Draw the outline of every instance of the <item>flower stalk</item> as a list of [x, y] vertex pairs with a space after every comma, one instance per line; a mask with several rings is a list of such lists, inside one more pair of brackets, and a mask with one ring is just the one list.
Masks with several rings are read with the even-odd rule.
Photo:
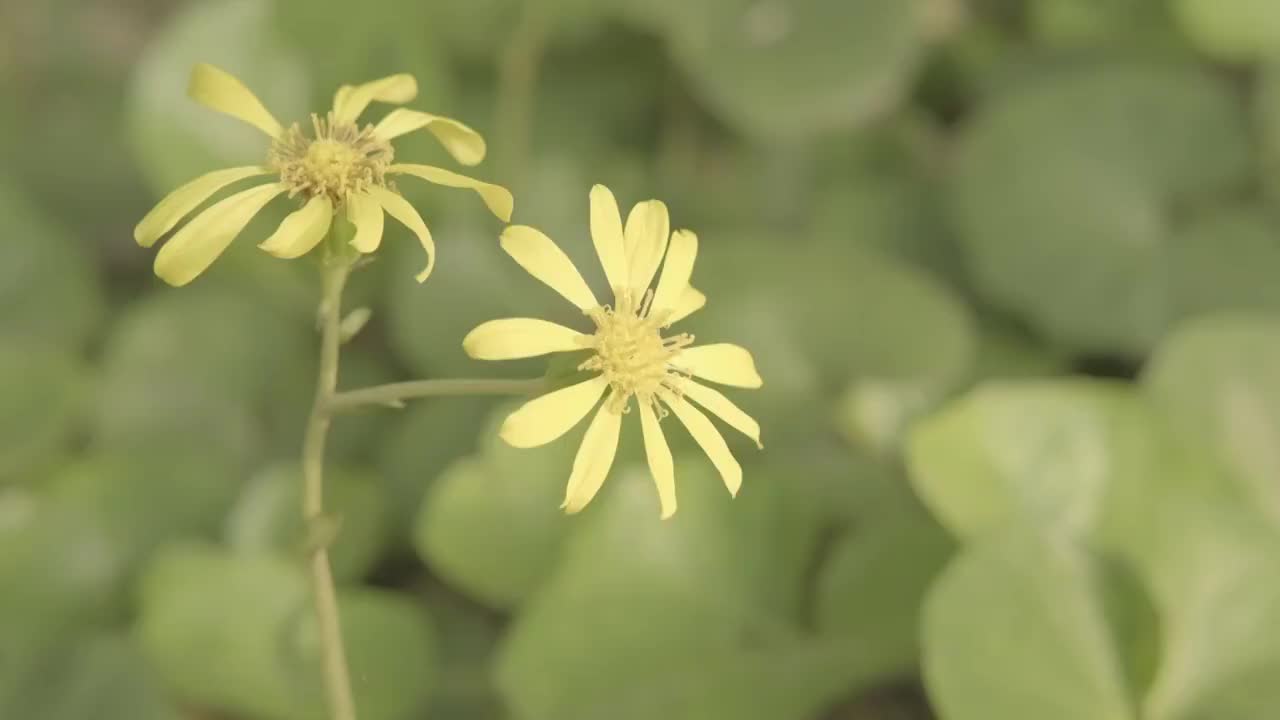
[[[307, 528], [324, 524], [323, 493], [323, 471], [327, 438], [332, 416], [331, 404], [336, 393], [341, 339], [341, 299], [352, 264], [347, 257], [330, 252], [331, 242], [325, 242], [322, 269], [320, 364], [312, 410], [307, 423], [302, 450], [303, 490], [302, 511]], [[309, 572], [319, 633], [323, 680], [332, 720], [356, 720], [356, 714], [327, 543], [317, 541], [308, 550]]]
[[545, 381], [541, 378], [519, 380], [485, 379], [442, 379], [420, 380], [392, 383], [338, 393], [333, 396], [328, 406], [331, 413], [336, 414], [371, 406], [400, 407], [406, 400], [439, 396], [488, 395], [530, 395], [545, 389]]

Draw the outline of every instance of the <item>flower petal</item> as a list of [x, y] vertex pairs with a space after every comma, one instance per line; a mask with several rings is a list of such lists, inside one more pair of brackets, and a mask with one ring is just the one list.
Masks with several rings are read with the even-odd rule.
[[603, 267], [611, 289], [623, 289], [629, 287], [628, 267], [624, 242], [624, 233], [621, 219], [615, 196], [606, 186], [596, 184], [590, 192], [590, 229], [594, 245]]
[[271, 137], [276, 139], [284, 129], [253, 93], [239, 80], [225, 71], [207, 63], [199, 63], [193, 68], [188, 85], [188, 96], [209, 108], [235, 117], [258, 128]]
[[427, 256], [427, 266], [415, 277], [419, 283], [424, 282], [433, 270], [435, 259], [435, 248], [433, 239], [427, 227], [421, 217], [408, 201], [399, 195], [384, 188], [375, 186], [369, 188], [368, 194], [384, 208], [387, 213], [410, 229], [418, 238]]
[[736, 345], [721, 343], [686, 348], [673, 359], [672, 365], [707, 380], [727, 385], [750, 388], [762, 387], [762, 380], [757, 371], [752, 357], [746, 349]]
[[669, 240], [670, 226], [668, 209], [662, 201], [650, 200], [634, 206], [627, 218], [624, 241], [630, 276], [630, 287], [639, 290], [647, 289], [661, 261]]
[[621, 414], [611, 410], [607, 401], [596, 414], [584, 437], [574, 461], [573, 468], [566, 490], [566, 496], [562, 507], [569, 513], [579, 512], [588, 504], [602, 486], [615, 457], [618, 442], [621, 420]]
[[685, 400], [670, 393], [663, 393], [663, 400], [672, 410], [710, 459], [719, 472], [729, 492], [736, 497], [742, 482], [742, 469], [730, 451], [722, 436], [707, 417]]
[[600, 306], [591, 291], [566, 254], [546, 235], [530, 226], [514, 225], [506, 228], [501, 235], [500, 245], [522, 268], [560, 294], [584, 312]]
[[530, 448], [544, 445], [560, 437], [578, 424], [596, 404], [609, 384], [602, 375], [589, 380], [557, 390], [525, 403], [505, 419], [500, 431], [500, 437], [509, 444], [518, 448]]
[[473, 329], [463, 340], [464, 351], [472, 358], [484, 360], [502, 360], [534, 357], [550, 353], [580, 350], [585, 347], [582, 341], [586, 336], [579, 332], [553, 322], [531, 318], [506, 318], [486, 322]]
[[650, 313], [653, 314], [671, 310], [689, 286], [690, 279], [697, 253], [698, 240], [695, 234], [687, 230], [677, 230], [671, 237], [662, 272], [651, 305]]
[[382, 205], [373, 197], [363, 194], [353, 194], [347, 200], [347, 218], [357, 229], [350, 243], [358, 252], [366, 254], [376, 251], [380, 244], [384, 230], [384, 211]]
[[246, 166], [215, 171], [200, 176], [178, 188], [162, 199], [136, 226], [134, 232], [135, 241], [142, 247], [150, 247], [193, 210], [215, 193], [228, 185], [247, 178], [272, 173], [268, 167]]
[[154, 262], [155, 273], [171, 285], [183, 286], [199, 275], [223, 252], [254, 216], [271, 200], [288, 189], [283, 184], [274, 183], [245, 190], [230, 196], [207, 208], [182, 228], [161, 248]]
[[691, 380], [684, 382], [682, 389], [684, 396], [693, 400], [723, 420], [732, 427], [752, 439], [759, 448], [764, 449], [760, 439], [760, 428], [758, 423], [721, 393], [714, 389]]
[[706, 295], [689, 285], [680, 296], [666, 321], [668, 325], [673, 324], [687, 317], [703, 307], [707, 300]]
[[287, 216], [273, 234], [258, 247], [279, 258], [290, 259], [299, 257], [310, 251], [319, 244], [329, 230], [333, 217], [332, 201], [326, 195], [320, 195], [311, 199], [300, 209]]
[[470, 166], [478, 164], [484, 159], [487, 148], [483, 137], [470, 127], [456, 120], [403, 108], [396, 108], [374, 127], [374, 134], [379, 138], [387, 141], [424, 127], [435, 136], [446, 150], [461, 164]]
[[493, 214], [505, 222], [509, 222], [513, 211], [514, 202], [511, 194], [506, 188], [481, 181], [437, 167], [417, 164], [394, 164], [387, 169], [389, 173], [410, 174], [439, 185], [475, 190]]
[[418, 90], [416, 79], [411, 75], [402, 73], [386, 77], [356, 86], [341, 86], [335, 94], [333, 109], [336, 123], [354, 123], [362, 112], [374, 101], [399, 104], [408, 102], [416, 97]]
[[677, 505], [672, 454], [666, 441], [658, 420], [650, 404], [645, 402], [639, 402], [639, 409], [644, 443], [648, 464], [656, 486], [661, 506], [661, 518], [667, 519], [676, 513]]

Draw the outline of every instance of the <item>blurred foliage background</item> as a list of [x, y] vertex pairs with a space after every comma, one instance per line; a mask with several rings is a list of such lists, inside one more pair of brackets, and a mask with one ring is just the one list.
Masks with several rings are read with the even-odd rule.
[[[738, 341], [754, 351], [767, 386], [734, 396], [763, 423], [766, 452], [732, 441], [747, 470], [743, 494], [731, 502], [699, 453], [677, 446], [681, 512], [662, 523], [636, 437], [625, 435], [618, 468], [588, 512], [565, 518], [557, 509], [577, 436], [535, 452], [504, 448], [493, 432], [505, 402], [457, 397], [340, 419], [331, 444], [330, 503], [343, 520], [334, 559], [362, 719], [1269, 720], [1280, 707], [1280, 89], [1280, 4], [1267, 0], [61, 0], [0, 0], [0, 14], [0, 718], [35, 720], [311, 720], [322, 717], [314, 635], [301, 568], [296, 455], [315, 371], [314, 267], [274, 260], [252, 247], [273, 221], [264, 217], [210, 273], [182, 292], [163, 287], [130, 237], [132, 226], [160, 195], [204, 171], [262, 157], [261, 135], [189, 102], [183, 88], [193, 63], [211, 61], [241, 76], [283, 121], [326, 106], [336, 85], [407, 70], [421, 82], [417, 108], [461, 118], [486, 133], [493, 152], [476, 174], [514, 189], [517, 222], [542, 227], [588, 269], [587, 188], [602, 181], [629, 204], [658, 196], [704, 241], [695, 281], [711, 302], [688, 322], [701, 339]], [[565, 318], [562, 304], [500, 253], [496, 225], [468, 193], [407, 187], [439, 242], [439, 269], [423, 287], [413, 283], [421, 252], [406, 235], [389, 236], [382, 258], [356, 276], [349, 303], [371, 307], [374, 321], [344, 354], [344, 387], [415, 377], [538, 374], [538, 366], [469, 362], [459, 340], [476, 323], [508, 314]], [[439, 158], [426, 136], [400, 142], [403, 157]]]

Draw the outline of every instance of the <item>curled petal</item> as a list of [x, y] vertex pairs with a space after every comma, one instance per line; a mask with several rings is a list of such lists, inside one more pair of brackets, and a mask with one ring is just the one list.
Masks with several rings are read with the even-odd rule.
[[380, 244], [384, 230], [384, 211], [382, 205], [370, 195], [356, 194], [347, 199], [347, 219], [355, 226], [356, 232], [350, 243], [360, 253], [367, 254], [376, 251]]
[[268, 167], [246, 166], [215, 171], [200, 176], [178, 188], [162, 199], [135, 227], [134, 238], [141, 247], [149, 247], [197, 207], [215, 193], [228, 185], [247, 178], [272, 173]]
[[689, 286], [689, 282], [697, 252], [697, 236], [686, 230], [677, 230], [671, 237], [663, 270], [652, 300], [651, 312], [658, 313], [671, 310]]
[[590, 310], [600, 306], [586, 283], [566, 254], [546, 235], [532, 227], [514, 225], [506, 228], [501, 235], [500, 245], [517, 263], [534, 277], [550, 287], [583, 311]]
[[704, 379], [727, 385], [750, 388], [762, 387], [762, 380], [755, 367], [753, 358], [748, 351], [737, 345], [722, 343], [691, 347], [684, 350], [671, 361], [673, 365]]
[[341, 86], [335, 94], [333, 109], [336, 123], [345, 124], [354, 123], [362, 112], [374, 101], [399, 104], [411, 101], [416, 97], [418, 90], [416, 79], [411, 75], [402, 73], [386, 77], [356, 86]]
[[513, 447], [522, 448], [537, 447], [553, 441], [577, 425], [596, 404], [609, 384], [602, 375], [589, 380], [554, 391], [526, 403], [506, 418], [500, 431], [501, 438]]
[[190, 97], [209, 108], [235, 117], [258, 128], [274, 139], [282, 133], [283, 128], [253, 93], [239, 80], [225, 71], [212, 65], [201, 63], [193, 67], [188, 86], [188, 93]]
[[409, 174], [439, 185], [474, 190], [481, 198], [493, 214], [505, 222], [509, 222], [513, 211], [514, 202], [511, 194], [506, 188], [481, 181], [437, 167], [417, 164], [396, 164], [388, 168], [389, 173]]
[[736, 496], [742, 484], [742, 470], [719, 432], [705, 415], [683, 399], [667, 392], [663, 399], [710, 459], [720, 474], [725, 485], [731, 494]]
[[569, 514], [581, 511], [594, 497], [602, 486], [615, 457], [621, 424], [621, 414], [609, 409], [610, 402], [606, 402], [597, 412], [584, 437], [575, 459], [562, 506]]
[[278, 258], [289, 259], [300, 257], [310, 251], [319, 244], [329, 230], [333, 216], [332, 204], [327, 195], [319, 195], [308, 201], [303, 207], [286, 217], [272, 235], [258, 247]]
[[649, 403], [641, 402], [639, 408], [644, 443], [648, 465], [656, 486], [661, 508], [661, 517], [665, 519], [671, 517], [677, 511], [677, 501], [675, 489], [673, 458], [657, 417]]
[[187, 284], [205, 270], [222, 253], [249, 222], [267, 203], [287, 189], [283, 184], [275, 183], [245, 190], [219, 201], [202, 212], [182, 228], [161, 248], [154, 262], [155, 273], [171, 285], [180, 286]]
[[457, 120], [402, 108], [394, 109], [374, 127], [374, 134], [382, 140], [390, 140], [405, 134], [425, 127], [459, 163], [470, 166], [478, 164], [484, 159], [486, 152], [486, 144], [482, 136], [474, 130]]
[[399, 195], [384, 188], [374, 186], [370, 188], [368, 192], [369, 196], [379, 203], [387, 213], [410, 229], [418, 238], [427, 256], [427, 263], [425, 269], [416, 276], [417, 282], [424, 282], [433, 270], [435, 259], [435, 248], [433, 239], [427, 227], [421, 217], [408, 201]]
[[585, 336], [579, 332], [549, 321], [531, 318], [507, 318], [485, 322], [471, 331], [463, 340], [464, 351], [472, 358], [486, 360], [502, 360], [534, 357], [554, 352], [574, 351], [583, 349]]

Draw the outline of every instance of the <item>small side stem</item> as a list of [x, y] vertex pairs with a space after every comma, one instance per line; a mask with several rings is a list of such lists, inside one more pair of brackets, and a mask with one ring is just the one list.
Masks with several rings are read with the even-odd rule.
[[392, 383], [339, 393], [333, 396], [328, 406], [333, 414], [354, 410], [368, 406], [398, 406], [407, 400], [427, 397], [473, 395], [523, 395], [532, 394], [544, 388], [544, 379], [538, 378], [520, 380], [448, 379], [422, 380]]
[[[306, 428], [302, 453], [303, 481], [303, 515], [308, 527], [313, 527], [323, 519], [323, 471], [326, 441], [332, 414], [330, 406], [336, 392], [340, 342], [341, 298], [351, 266], [344, 260], [326, 254], [322, 277], [320, 366], [313, 406]], [[318, 624], [324, 684], [332, 720], [357, 720], [342, 634], [335, 588], [327, 547], [318, 543], [309, 549], [310, 577]]]

